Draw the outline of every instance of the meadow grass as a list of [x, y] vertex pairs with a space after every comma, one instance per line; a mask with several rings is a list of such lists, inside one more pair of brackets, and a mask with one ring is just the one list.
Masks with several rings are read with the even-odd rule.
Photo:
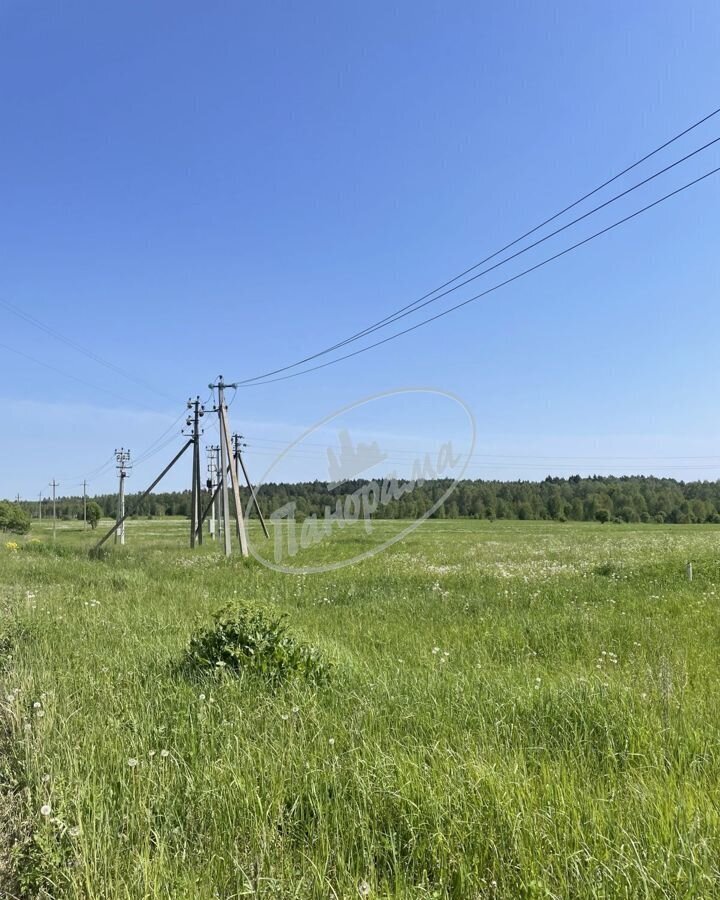
[[[316, 575], [284, 576], [249, 560], [221, 558], [217, 544], [186, 550], [187, 522], [130, 521], [126, 545], [94, 560], [86, 552], [95, 536], [62, 522], [53, 547], [46, 522], [17, 550], [0, 548], [0, 639], [2, 643], [3, 772], [15, 789], [0, 813], [17, 818], [13, 868], [25, 895], [59, 898], [462, 898], [720, 898], [720, 569], [717, 528], [432, 520], [403, 541], [357, 566]], [[189, 675], [177, 667], [193, 631], [219, 608], [232, 601], [250, 601], [287, 614], [292, 631], [334, 664], [332, 682], [322, 688], [295, 682], [275, 687], [252, 675]], [[334, 536], [352, 556], [378, 539], [358, 531]], [[694, 581], [684, 578], [688, 559], [694, 564]], [[397, 523], [378, 523], [390, 535]]]

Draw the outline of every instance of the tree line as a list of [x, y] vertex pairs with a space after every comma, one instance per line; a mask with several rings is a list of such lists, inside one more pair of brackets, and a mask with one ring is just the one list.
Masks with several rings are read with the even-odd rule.
[[[433, 514], [434, 518], [518, 519], [527, 520], [645, 522], [682, 524], [720, 523], [720, 481], [687, 482], [649, 476], [601, 476], [583, 477], [575, 475], [568, 478], [548, 477], [542, 482], [524, 481], [467, 480], [459, 482], [455, 489]], [[312, 514], [324, 517], [327, 506], [334, 510], [338, 500], [368, 485], [367, 481], [355, 480], [331, 490], [326, 482], [272, 483], [262, 485], [257, 496], [265, 517], [287, 504], [294, 504], [296, 520]], [[452, 484], [447, 478], [414, 483], [399, 479], [395, 498], [379, 505], [373, 517], [412, 519], [421, 516], [439, 501]], [[126, 511], [134, 517], [190, 516], [190, 491], [155, 492], [143, 498], [138, 494], [126, 495]], [[62, 497], [57, 500], [57, 515], [62, 518], [83, 518], [82, 497]], [[103, 516], [115, 517], [117, 508], [117, 495], [103, 494], [93, 498]], [[38, 503], [8, 504], [37, 517]], [[245, 509], [249, 501], [248, 491], [244, 488], [241, 493]], [[50, 504], [43, 503], [44, 515], [50, 515]], [[210, 496], [204, 491], [202, 502], [204, 508]]]

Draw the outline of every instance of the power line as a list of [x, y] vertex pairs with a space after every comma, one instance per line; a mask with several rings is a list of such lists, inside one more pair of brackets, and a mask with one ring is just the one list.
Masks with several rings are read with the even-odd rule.
[[[162, 441], [187, 413], [184, 408], [179, 416], [154, 440], [135, 458], [134, 466], [141, 465], [177, 439], [177, 435], [172, 435], [168, 440]], [[83, 480], [94, 480], [110, 468], [116, 463], [116, 456], [114, 452], [105, 462], [95, 469], [88, 472], [81, 476], [66, 476], [64, 480], [71, 483], [82, 484]]]
[[[1, 342], [0, 347], [25, 359], [34, 364], [42, 367], [94, 390], [100, 391], [124, 402], [134, 407], [138, 405], [137, 401], [133, 400], [115, 392], [92, 383], [70, 373], [64, 371], [50, 364], [36, 358], [22, 351]], [[151, 409], [149, 406], [144, 408]]]
[[[602, 455], [592, 456], [519, 454], [494, 453], [473, 453], [471, 458], [496, 459], [556, 460], [583, 461], [612, 460], [627, 461], [696, 460], [715, 460], [720, 462], [720, 454], [664, 456], [660, 455], [632, 456]], [[288, 446], [293, 440], [253, 437], [249, 436], [248, 440], [254, 448], [268, 444], [279, 444]], [[389, 447], [387, 452], [393, 455], [402, 454], [415, 455], [426, 452], [421, 448], [397, 448]], [[327, 443], [302, 441], [299, 446], [327, 449]], [[431, 448], [431, 452], [438, 448]], [[269, 450], [276, 449], [264, 447]]]
[[177, 434], [176, 435], [172, 435], [149, 452], [147, 452], [134, 463], [135, 468], [142, 465], [154, 457], [167, 447], [177, 442], [181, 435]]
[[60, 480], [76, 485], [82, 484], [85, 480], [89, 481], [94, 478], [96, 478], [115, 463], [115, 454], [113, 453], [108, 459], [95, 469], [80, 475], [61, 476]]
[[[553, 458], [506, 456], [498, 455], [491, 458], [482, 454], [472, 454], [469, 458], [460, 451], [459, 456], [467, 462], [468, 467], [491, 468], [550, 469], [561, 469], [573, 471], [577, 468], [586, 468], [590, 465], [604, 467], [616, 467], [628, 462], [633, 462], [639, 465], [657, 465], [669, 469], [693, 469], [704, 470], [720, 468], [720, 458], [711, 456], [709, 462], [692, 464], [672, 462], [676, 459], [685, 460], [693, 457], [664, 458], [660, 457], [610, 457], [576, 458], [573, 462], [571, 457], [559, 457], [560, 462]], [[409, 466], [425, 457], [424, 451], [419, 451], [413, 456], [399, 456], [391, 450], [373, 467], [400, 465]], [[317, 465], [323, 463], [323, 454], [319, 451], [314, 453], [309, 450], [304, 452], [294, 449], [282, 455], [282, 461], [299, 462]], [[279, 462], [279, 454], [274, 450], [260, 448], [253, 451], [254, 457], [272, 457]]]
[[[333, 345], [288, 365], [238, 382], [242, 384], [258, 381], [291, 369], [327, 354], [372, 333], [417, 308], [426, 305], [423, 301], [433, 302], [441, 297], [433, 296], [546, 226], [594, 195], [698, 127], [720, 113], [720, 106], [621, 171], [515, 239], [414, 301], [347, 338]], [[673, 164], [669, 169], [710, 145], [708, 144]], [[443, 296], [463, 286], [457, 285], [439, 296]], [[579, 218], [583, 218], [606, 205], [606, 203]], [[519, 252], [524, 252], [542, 241], [539, 241]], [[623, 196], [627, 191], [607, 202], [609, 203]], [[650, 177], [655, 177], [668, 170], [664, 169]], [[650, 179], [645, 180], [629, 190], [640, 186]], [[467, 281], [473, 280], [485, 273], [480, 273]], [[513, 254], [510, 259], [520, 254]]]
[[[363, 333], [366, 336], [400, 320], [435, 302], [508, 263], [540, 245], [620, 199], [626, 196], [720, 141], [720, 137], [712, 140], [618, 194], [539, 239], [455, 285], [406, 311], [395, 314], [385, 320], [384, 324], [370, 327]], [[338, 346], [342, 346], [354, 342], [355, 337], [342, 342]], [[249, 379], [244, 384], [248, 384], [256, 379]]]
[[161, 447], [158, 446], [163, 440], [179, 423], [186, 415], [186, 411], [184, 408], [179, 416], [153, 441], [139, 454], [136, 456], [134, 464], [136, 466], [148, 459], [161, 449], [178, 437], [178, 435], [172, 435], [170, 439], [163, 443]]
[[133, 374], [109, 361], [53, 328], [32, 315], [0, 298], [0, 306], [19, 318], [27, 322], [33, 326], [65, 344], [98, 364], [103, 366], [140, 386], [144, 387], [169, 400], [168, 395]]
[[252, 387], [287, 380], [322, 369], [348, 359], [352, 358], [391, 341], [439, 319], [539, 269], [618, 227], [710, 177], [720, 171], [720, 167], [717, 167], [674, 190], [606, 227], [511, 277], [453, 306], [389, 336], [357, 350], [321, 364], [293, 373], [263, 380], [239, 386]]

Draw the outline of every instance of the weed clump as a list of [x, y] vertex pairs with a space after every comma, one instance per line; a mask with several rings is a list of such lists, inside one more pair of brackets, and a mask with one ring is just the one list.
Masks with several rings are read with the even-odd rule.
[[272, 684], [297, 679], [316, 685], [327, 683], [330, 676], [330, 665], [321, 658], [316, 648], [299, 641], [289, 633], [285, 615], [271, 615], [259, 608], [247, 605], [225, 607], [214, 614], [212, 625], [196, 632], [192, 637], [185, 653], [184, 667], [196, 671], [220, 669], [232, 672], [247, 671], [260, 676]]

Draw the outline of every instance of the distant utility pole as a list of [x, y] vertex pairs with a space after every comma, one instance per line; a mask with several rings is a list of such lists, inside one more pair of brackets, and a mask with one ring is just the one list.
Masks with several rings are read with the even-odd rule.
[[219, 489], [221, 485], [220, 471], [220, 444], [213, 446], [214, 456], [214, 460], [216, 488], [216, 504], [215, 508], [216, 518], [216, 531], [219, 537], [224, 536], [224, 513], [222, 492]]
[[[207, 446], [206, 451], [208, 460], [207, 469], [208, 474], [207, 487], [211, 498], [214, 498], [216, 486], [216, 452], [219, 452], [219, 447], [215, 446]], [[209, 525], [209, 532], [211, 539], [216, 540], [216, 515], [217, 505], [215, 499], [212, 499], [210, 504]]]
[[20, 500], [20, 493], [17, 493], [16, 496], [16, 503], [19, 505], [21, 501]]
[[270, 538], [264, 518], [260, 509], [256, 494], [250, 479], [242, 457], [242, 449], [246, 449], [248, 445], [242, 441], [243, 436], [238, 434], [232, 434], [233, 444], [237, 476], [238, 482], [240, 479], [240, 470], [241, 470], [251, 496], [251, 501], [248, 505], [248, 516], [249, 516], [252, 502], [254, 503], [259, 520], [266, 538]]
[[125, 528], [124, 524], [125, 514], [125, 480], [127, 476], [127, 470], [130, 459], [130, 450], [122, 448], [115, 450], [115, 454], [117, 463], [116, 467], [118, 471], [119, 479], [119, 489], [117, 519], [117, 529], [115, 533], [115, 543], [125, 544]]
[[56, 537], [56, 489], [59, 485], [54, 478], [50, 485], [52, 489], [52, 501], [53, 535], [53, 542]]
[[83, 515], [84, 529], [87, 529], [87, 482], [85, 479], [83, 482]]
[[201, 496], [201, 490], [200, 438], [201, 432], [199, 421], [204, 414], [204, 406], [200, 403], [199, 396], [194, 400], [187, 400], [188, 409], [193, 411], [186, 421], [186, 425], [192, 428], [191, 435], [193, 446], [193, 456], [191, 502], [191, 513], [190, 546], [194, 549], [196, 542], [202, 545]]
[[40, 492], [38, 496], [39, 501], [38, 504], [38, 520], [42, 520], [42, 492]]

